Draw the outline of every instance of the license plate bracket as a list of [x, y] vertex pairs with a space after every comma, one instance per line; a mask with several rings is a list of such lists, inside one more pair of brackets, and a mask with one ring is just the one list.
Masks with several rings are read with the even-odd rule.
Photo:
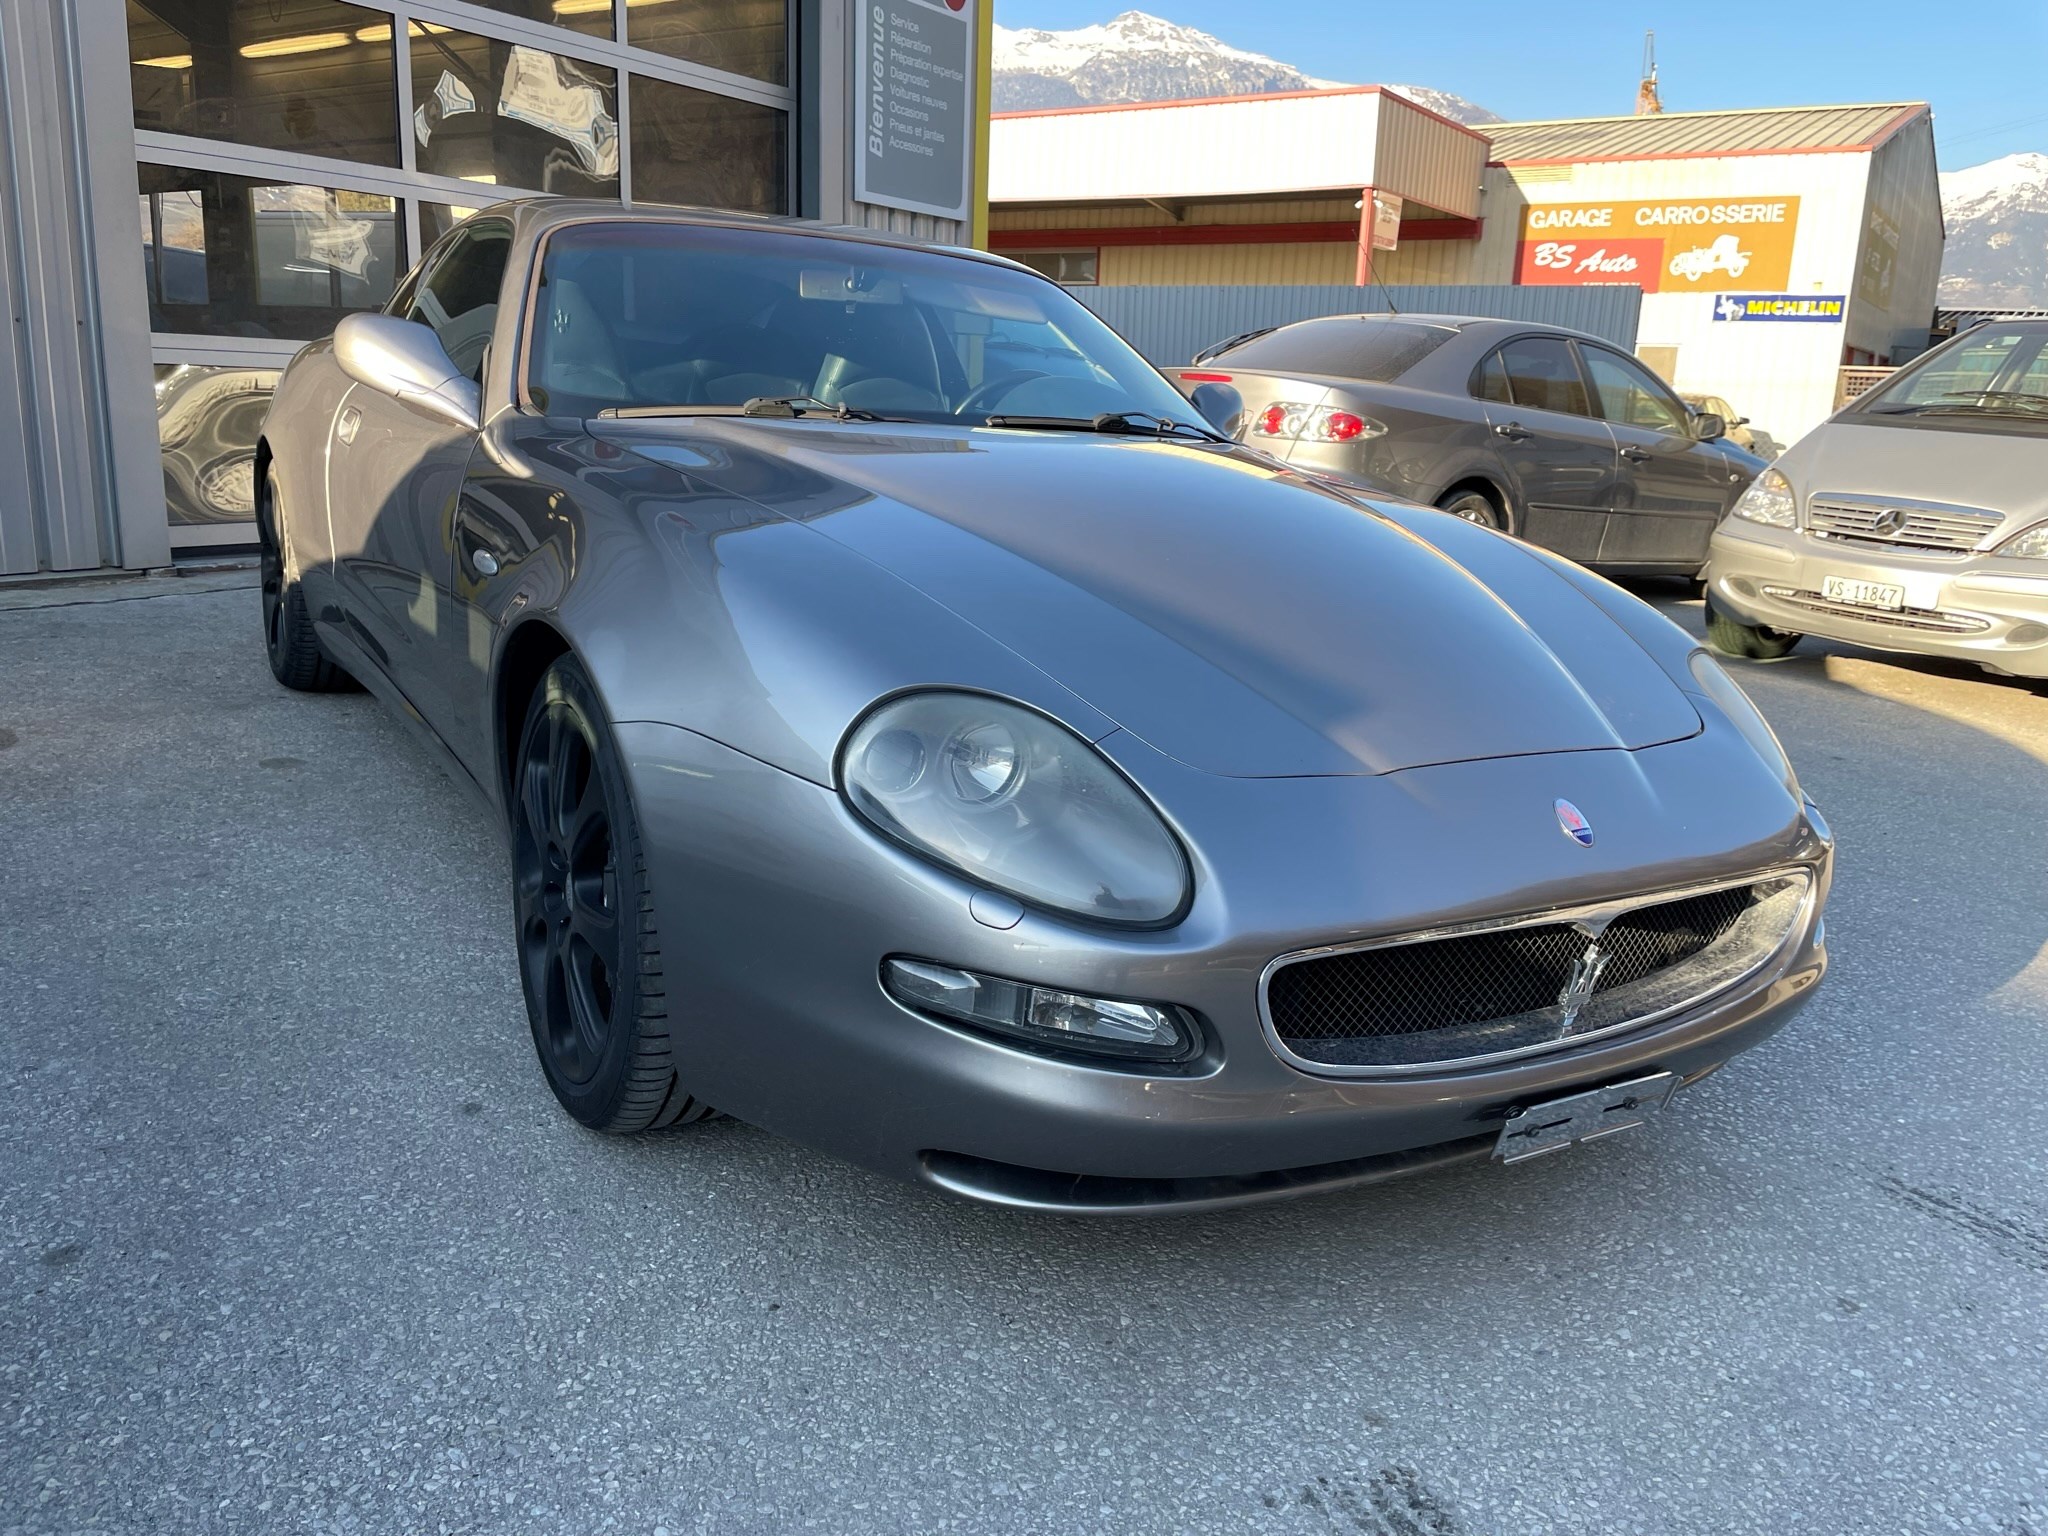
[[1831, 575], [1823, 578], [1822, 595], [1826, 600], [1852, 606], [1895, 612], [1901, 611], [1905, 606], [1905, 590], [1902, 585]]
[[1495, 1161], [1515, 1163], [1640, 1126], [1666, 1105], [1679, 1084], [1676, 1073], [1663, 1072], [1526, 1106], [1509, 1114], [1492, 1153]]

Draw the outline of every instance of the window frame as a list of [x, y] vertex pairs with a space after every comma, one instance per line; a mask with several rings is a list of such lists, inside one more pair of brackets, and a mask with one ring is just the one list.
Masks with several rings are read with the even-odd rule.
[[[1603, 344], [1574, 340], [1572, 344], [1578, 355], [1589, 405], [1599, 405], [1592, 418], [1611, 425], [1626, 426], [1670, 436], [1690, 437], [1689, 427], [1696, 414], [1665, 382], [1639, 360]], [[1675, 413], [1676, 425], [1670, 429], [1607, 416], [1588, 356], [1601, 353], [1642, 375], [1649, 382], [1651, 396], [1662, 398]]]
[[[1590, 379], [1574, 339], [1567, 335], [1538, 331], [1515, 334], [1500, 341], [1488, 356], [1499, 356], [1510, 399], [1506, 403], [1510, 409], [1541, 410], [1551, 414], [1604, 423], [1605, 418], [1592, 411], [1593, 394]], [[1588, 409], [1582, 412], [1555, 409], [1549, 406], [1522, 402], [1515, 398], [1514, 376], [1505, 359], [1506, 348], [1530, 341], [1555, 343], [1563, 346]], [[1474, 369], [1471, 382], [1475, 386], [1486, 359], [1482, 357], [1481, 364]], [[1472, 391], [1474, 398], [1486, 404], [1498, 404], [1477, 393], [1476, 386]]]

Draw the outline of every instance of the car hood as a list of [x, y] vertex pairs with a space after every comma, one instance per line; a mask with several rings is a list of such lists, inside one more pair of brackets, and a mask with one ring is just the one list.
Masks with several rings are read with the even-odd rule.
[[1849, 417], [1823, 423], [1780, 457], [1775, 466], [1787, 475], [1802, 498], [1817, 493], [1928, 501], [2002, 512], [2013, 530], [2048, 515], [2048, 478], [2040, 471], [2048, 443], [2041, 435], [2008, 434], [1978, 429], [1946, 430], [1934, 426], [1872, 425]]
[[[1191, 767], [1246, 777], [1358, 774], [1517, 754], [1642, 747], [1696, 734], [1700, 718], [1672, 678], [1606, 613], [1520, 545], [1432, 511], [1363, 506], [1239, 450], [1062, 433], [702, 419], [593, 425], [607, 439], [781, 513], [894, 573], [1019, 654], [1132, 734]], [[960, 682], [933, 656], [933, 682]]]

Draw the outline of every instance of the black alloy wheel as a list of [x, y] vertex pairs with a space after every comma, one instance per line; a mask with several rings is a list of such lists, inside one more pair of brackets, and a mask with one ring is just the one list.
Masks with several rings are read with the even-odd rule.
[[267, 658], [276, 681], [293, 690], [320, 692], [341, 691], [354, 686], [354, 678], [328, 657], [316, 634], [301, 587], [288, 573], [284, 544], [283, 510], [275, 469], [266, 469], [258, 507], [259, 581]]
[[1492, 497], [1475, 488], [1466, 488], [1447, 495], [1437, 503], [1438, 508], [1469, 522], [1500, 532], [1510, 532], [1505, 513]]
[[643, 854], [619, 758], [593, 687], [579, 661], [565, 655], [542, 678], [525, 721], [513, 779], [513, 868], [519, 966], [533, 1037], [548, 1083], [569, 1114], [594, 1129], [625, 1133], [704, 1117], [711, 1111], [679, 1088], [672, 1058], [670, 1024]]

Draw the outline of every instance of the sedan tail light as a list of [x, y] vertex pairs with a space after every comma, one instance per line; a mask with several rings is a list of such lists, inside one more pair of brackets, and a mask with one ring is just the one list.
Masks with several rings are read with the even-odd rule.
[[1251, 436], [1330, 442], [1346, 442], [1379, 437], [1387, 432], [1387, 427], [1377, 420], [1340, 409], [1314, 408], [1300, 403], [1278, 402], [1264, 408], [1252, 421]]

